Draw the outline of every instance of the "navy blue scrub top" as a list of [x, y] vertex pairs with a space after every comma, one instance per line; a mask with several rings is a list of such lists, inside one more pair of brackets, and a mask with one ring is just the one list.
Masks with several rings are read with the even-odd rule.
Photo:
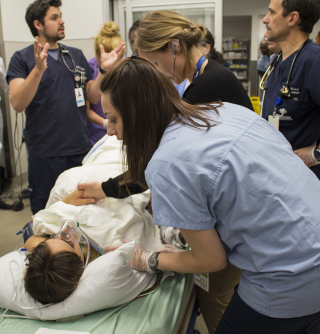
[[[291, 116], [292, 121], [286, 121], [280, 120], [280, 125], [279, 129], [289, 142], [294, 150], [310, 146], [320, 138], [320, 47], [310, 40], [301, 51], [297, 58], [294, 66], [289, 84], [291, 94], [290, 98], [282, 97], [282, 102], [277, 108], [277, 114], [280, 114], [279, 110], [283, 108], [288, 112], [284, 116]], [[286, 83], [292, 63], [296, 52], [283, 61], [280, 60], [269, 77], [266, 86], [262, 117], [267, 120], [269, 115], [272, 115], [275, 107], [275, 99], [280, 96], [280, 90]], [[320, 179], [320, 165], [311, 168], [317, 175]]]
[[[40, 157], [49, 157], [75, 155], [85, 153], [90, 149], [90, 136], [87, 127], [86, 106], [78, 107], [76, 101], [74, 89], [77, 87], [74, 78], [74, 73], [70, 72], [63, 62], [59, 51], [59, 55], [57, 61], [49, 54], [47, 59], [48, 67], [44, 73], [40, 82], [38, 89], [34, 98], [25, 111], [27, 120], [24, 134], [27, 146], [29, 156]], [[9, 66], [7, 74], [7, 80], [9, 83], [12, 79], [19, 78], [26, 79], [35, 65], [34, 47], [31, 45], [26, 48], [16, 52], [12, 57]], [[84, 96], [86, 83], [93, 79], [93, 72], [81, 50], [72, 47], [64, 46], [65, 49], [69, 50], [78, 69], [85, 73], [86, 80], [83, 84]], [[69, 67], [73, 69], [74, 67], [69, 56], [65, 54], [65, 60]]]

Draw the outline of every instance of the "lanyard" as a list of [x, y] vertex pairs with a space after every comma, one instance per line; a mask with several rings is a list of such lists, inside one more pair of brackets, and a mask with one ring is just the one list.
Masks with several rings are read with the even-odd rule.
[[204, 62], [207, 60], [205, 56], [201, 56], [197, 63], [197, 64], [196, 70], [193, 77], [193, 80], [198, 77], [198, 76], [200, 72], [200, 70]]

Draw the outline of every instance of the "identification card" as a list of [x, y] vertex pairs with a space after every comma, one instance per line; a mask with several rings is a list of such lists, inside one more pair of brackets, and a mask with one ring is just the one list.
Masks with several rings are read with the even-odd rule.
[[280, 116], [281, 115], [269, 115], [268, 118], [268, 122], [272, 125], [278, 130], [279, 130]]
[[83, 93], [83, 89], [81, 88], [75, 88], [75, 94], [77, 106], [80, 107], [85, 105], [84, 95]]
[[194, 274], [194, 283], [201, 288], [208, 292], [209, 290], [209, 273], [203, 273], [201, 274]]

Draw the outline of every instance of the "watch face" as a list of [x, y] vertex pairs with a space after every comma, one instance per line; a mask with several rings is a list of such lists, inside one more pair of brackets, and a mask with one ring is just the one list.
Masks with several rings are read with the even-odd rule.
[[157, 259], [158, 254], [157, 253], [153, 253], [149, 259], [148, 263], [151, 270], [153, 270], [155, 273], [157, 269], [156, 270], [158, 263], [158, 257]]
[[320, 150], [316, 149], [314, 151], [314, 156], [316, 160], [320, 161]]

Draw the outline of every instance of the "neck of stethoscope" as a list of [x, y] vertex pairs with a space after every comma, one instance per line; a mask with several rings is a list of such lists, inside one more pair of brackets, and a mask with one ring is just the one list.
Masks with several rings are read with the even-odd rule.
[[[60, 50], [61, 57], [63, 61], [63, 62], [67, 68], [67, 69], [73, 73], [77, 73], [76, 66], [72, 56], [69, 51], [65, 49], [62, 45], [58, 43]], [[65, 60], [64, 55], [67, 54], [70, 58], [72, 62], [73, 66], [73, 69], [69, 67]]]
[[287, 80], [286, 85], [286, 87], [288, 87], [292, 72], [294, 66], [297, 58], [299, 54], [305, 45], [309, 42], [309, 37], [300, 47], [297, 51], [296, 55], [295, 55], [293, 60], [291, 66]]

